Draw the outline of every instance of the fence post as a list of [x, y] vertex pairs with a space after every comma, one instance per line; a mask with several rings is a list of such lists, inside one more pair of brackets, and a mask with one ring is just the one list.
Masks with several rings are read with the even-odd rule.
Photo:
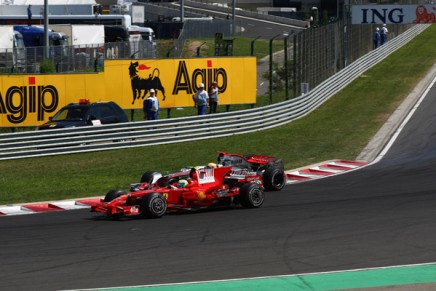
[[273, 40], [282, 34], [277, 34], [277, 35], [270, 39], [269, 44], [270, 59], [269, 60], [269, 104], [272, 104], [272, 99], [273, 81], [272, 77], [273, 71]]
[[293, 38], [293, 87], [294, 97], [297, 96], [297, 67], [298, 63], [297, 56], [297, 35], [294, 35]]
[[288, 66], [288, 40], [291, 35], [288, 33], [284, 33], [284, 58], [285, 76], [285, 97], [287, 101], [289, 98], [289, 85]]
[[251, 41], [251, 56], [254, 56], [254, 42], [259, 38], [261, 37], [259, 36], [256, 37], [256, 38]]
[[200, 57], [200, 53], [201, 47], [205, 44], [207, 43], [205, 42], [204, 42], [199, 46], [197, 48], [197, 57]]

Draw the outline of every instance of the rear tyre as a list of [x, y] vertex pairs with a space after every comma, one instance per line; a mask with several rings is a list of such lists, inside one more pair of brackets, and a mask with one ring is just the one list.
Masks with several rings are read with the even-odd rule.
[[263, 188], [260, 185], [251, 183], [245, 183], [247, 184], [243, 184], [240, 188], [239, 201], [242, 206], [246, 208], [257, 208], [261, 206], [263, 204], [265, 197]]
[[143, 174], [140, 181], [141, 183], [145, 183], [146, 182], [151, 184], [151, 183], [155, 181], [162, 176], [161, 173], [153, 171], [148, 171]]
[[161, 194], [157, 193], [151, 193], [153, 194], [146, 195], [141, 199], [140, 206], [140, 210], [142, 215], [147, 218], [159, 218], [163, 216], [166, 212], [167, 210], [167, 202], [166, 200]]
[[122, 195], [127, 194], [127, 192], [123, 190], [115, 189], [116, 190], [111, 190], [105, 195], [104, 202], [109, 202], [121, 196]]
[[278, 191], [282, 189], [286, 184], [286, 177], [283, 169], [278, 167], [268, 167], [264, 172], [262, 176], [263, 183], [266, 190], [271, 191]]

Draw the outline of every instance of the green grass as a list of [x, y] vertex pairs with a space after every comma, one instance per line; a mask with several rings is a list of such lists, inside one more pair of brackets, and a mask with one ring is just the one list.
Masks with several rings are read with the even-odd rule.
[[432, 26], [413, 41], [367, 72], [307, 117], [273, 129], [230, 137], [168, 145], [163, 145], [121, 150], [5, 161], [0, 161], [0, 205], [13, 203], [64, 199], [91, 196], [102, 196], [109, 190], [115, 188], [127, 189], [130, 183], [138, 182], [143, 172], [149, 170], [158, 170], [164, 172], [177, 170], [186, 165], [196, 165], [216, 161], [216, 151], [225, 151], [239, 153], [256, 153], [276, 156], [283, 159], [287, 170], [331, 159], [355, 159], [368, 142], [395, 109], [435, 63], [436, 59], [434, 52], [436, 27]]
[[[215, 42], [214, 38], [198, 38], [194, 39], [189, 39], [185, 44], [182, 54], [183, 58], [197, 57], [197, 48], [201, 46], [200, 51], [200, 57], [213, 57], [215, 52]], [[233, 56], [247, 56], [251, 55], [251, 44], [254, 38], [240, 37], [235, 37], [233, 40]], [[254, 40], [254, 53], [253, 55], [259, 59], [269, 55], [269, 40], [261, 39]], [[157, 53], [159, 58], [167, 58], [168, 51], [170, 51], [170, 57], [173, 57], [173, 52], [171, 51], [174, 46], [174, 40], [157, 40], [158, 53]], [[273, 51], [275, 52], [283, 49], [283, 41], [275, 40], [273, 43]]]

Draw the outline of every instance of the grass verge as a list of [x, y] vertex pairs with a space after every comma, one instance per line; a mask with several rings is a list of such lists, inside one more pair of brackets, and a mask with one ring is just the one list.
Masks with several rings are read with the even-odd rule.
[[[269, 39], [256, 39], [254, 43], [252, 38], [236, 36], [233, 40], [233, 45], [232, 56], [247, 56], [251, 55], [251, 46], [253, 41], [253, 44], [253, 55], [259, 59], [269, 55]], [[197, 58], [197, 49], [200, 48], [199, 52], [201, 57], [211, 57], [215, 56], [215, 38], [196, 38], [194, 39], [189, 39], [184, 46], [182, 57], [185, 58]], [[157, 40], [158, 54], [158, 58], [166, 58], [169, 51], [171, 58], [173, 55], [172, 50], [174, 46], [174, 40]], [[275, 40], [273, 43], [273, 51], [275, 52], [283, 49], [283, 41]]]
[[130, 183], [138, 182], [143, 172], [149, 170], [165, 172], [177, 170], [186, 165], [196, 165], [216, 161], [216, 151], [225, 151], [239, 153], [256, 153], [276, 156], [283, 159], [286, 168], [290, 169], [335, 158], [354, 159], [400, 103], [424, 76], [436, 60], [434, 52], [436, 27], [431, 26], [414, 40], [371, 69], [333, 97], [325, 104], [306, 117], [283, 126], [268, 130], [229, 137], [167, 145], [154, 146], [122, 150], [5, 161], [0, 161], [0, 205], [24, 202], [54, 200], [92, 196], [102, 196], [109, 190], [115, 188], [127, 189]]

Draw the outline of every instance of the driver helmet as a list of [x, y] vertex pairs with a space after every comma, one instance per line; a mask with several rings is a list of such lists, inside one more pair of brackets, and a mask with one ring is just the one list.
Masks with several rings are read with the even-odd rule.
[[179, 181], [177, 185], [177, 188], [184, 188], [188, 185], [188, 181], [184, 179], [183, 179], [179, 180]]
[[217, 164], [215, 163], [214, 163], [211, 162], [206, 165], [210, 168], [217, 168]]

